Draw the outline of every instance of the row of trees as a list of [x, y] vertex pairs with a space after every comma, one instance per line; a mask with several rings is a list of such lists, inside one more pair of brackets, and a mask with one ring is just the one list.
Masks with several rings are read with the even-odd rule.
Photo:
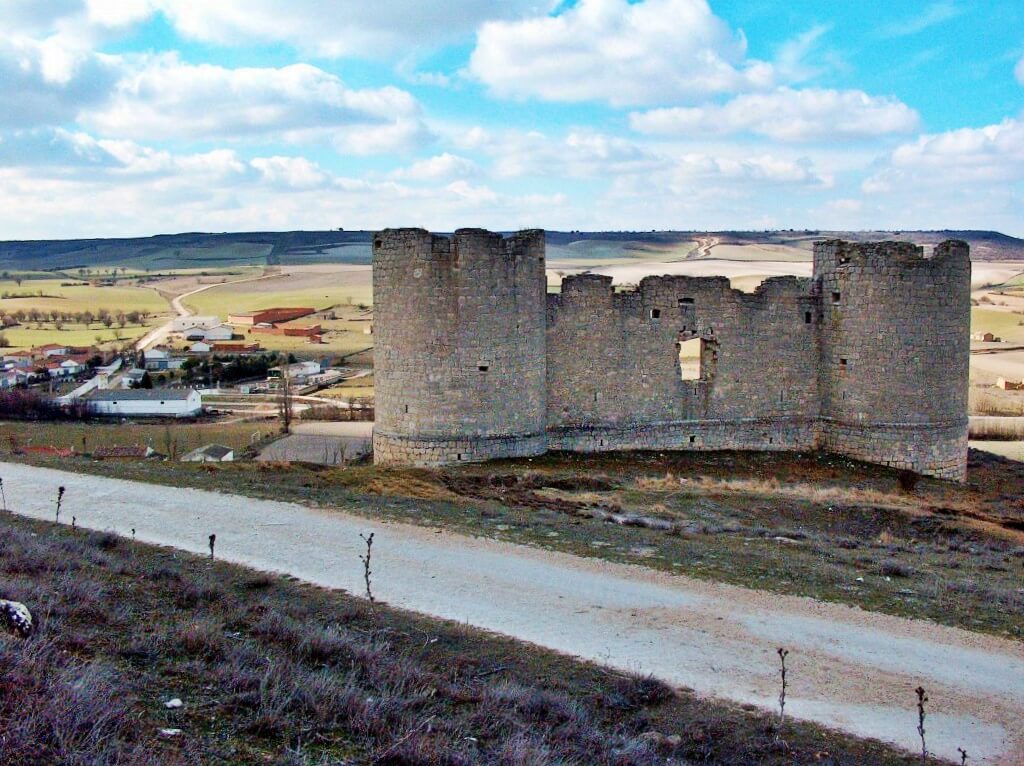
[[11, 310], [0, 309], [0, 326], [8, 327], [27, 322], [32, 323], [51, 322], [59, 331], [66, 324], [75, 323], [85, 325], [86, 329], [95, 324], [99, 324], [109, 329], [116, 324], [120, 328], [130, 325], [142, 325], [149, 316], [149, 312], [134, 310], [125, 312], [120, 310], [112, 311], [101, 307], [94, 312], [89, 310], [77, 312], [54, 310], [42, 310], [35, 308]]

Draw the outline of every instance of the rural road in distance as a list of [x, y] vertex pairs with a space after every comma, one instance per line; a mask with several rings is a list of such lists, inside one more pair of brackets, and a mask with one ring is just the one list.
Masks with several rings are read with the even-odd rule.
[[0, 462], [9, 508], [25, 515], [52, 521], [57, 487], [66, 486], [62, 518], [77, 517], [78, 525], [128, 535], [134, 526], [138, 539], [205, 554], [208, 534], [217, 533], [217, 558], [294, 575], [310, 582], [362, 594], [361, 533], [373, 532], [373, 594], [388, 604], [477, 626], [620, 669], [650, 674], [700, 693], [776, 710], [779, 687], [777, 647], [789, 648], [787, 714], [920, 751], [914, 688], [922, 684], [928, 691], [927, 745], [934, 754], [959, 762], [956, 747], [968, 750], [972, 764], [1024, 764], [1024, 643], [827, 603], [700, 581], [633, 566], [611, 563], [295, 504], [91, 476]]

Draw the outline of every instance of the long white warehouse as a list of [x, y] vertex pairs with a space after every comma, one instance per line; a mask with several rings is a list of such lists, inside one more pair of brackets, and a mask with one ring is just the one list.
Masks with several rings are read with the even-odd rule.
[[106, 389], [89, 392], [83, 399], [97, 415], [126, 416], [179, 417], [190, 417], [200, 414], [202, 407], [201, 394], [195, 389], [141, 389], [123, 390]]

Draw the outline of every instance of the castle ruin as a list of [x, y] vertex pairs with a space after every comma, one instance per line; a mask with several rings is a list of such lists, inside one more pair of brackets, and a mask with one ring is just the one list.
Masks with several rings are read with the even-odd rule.
[[524, 231], [508, 237], [477, 229], [461, 229], [448, 239], [420, 229], [388, 229], [374, 236], [375, 371], [376, 407], [373, 456], [378, 464], [432, 465], [538, 455], [550, 450], [589, 452], [616, 450], [821, 450], [955, 481], [966, 476], [970, 296], [969, 247], [962, 241], [945, 241], [928, 257], [913, 243], [823, 241], [815, 245], [812, 278], [770, 277], [751, 294], [732, 289], [726, 277], [645, 277], [636, 289], [615, 291], [609, 277], [586, 273], [564, 278], [559, 293], [547, 293], [544, 231]]

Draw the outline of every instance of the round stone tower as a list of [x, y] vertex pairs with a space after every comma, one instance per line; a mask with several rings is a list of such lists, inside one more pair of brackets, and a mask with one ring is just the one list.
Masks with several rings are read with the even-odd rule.
[[861, 244], [830, 240], [815, 245], [814, 268], [821, 301], [820, 380], [823, 445], [828, 451], [929, 475], [959, 480], [966, 477], [971, 271], [968, 245], [960, 241], [943, 242], [926, 259], [921, 248], [909, 243], [888, 242]]
[[479, 229], [459, 229], [451, 239], [432, 235], [423, 229], [387, 229], [373, 237], [373, 266], [376, 418], [374, 432], [374, 461], [379, 464], [430, 465], [542, 454], [546, 450], [545, 240], [543, 231], [524, 231], [507, 238]]

